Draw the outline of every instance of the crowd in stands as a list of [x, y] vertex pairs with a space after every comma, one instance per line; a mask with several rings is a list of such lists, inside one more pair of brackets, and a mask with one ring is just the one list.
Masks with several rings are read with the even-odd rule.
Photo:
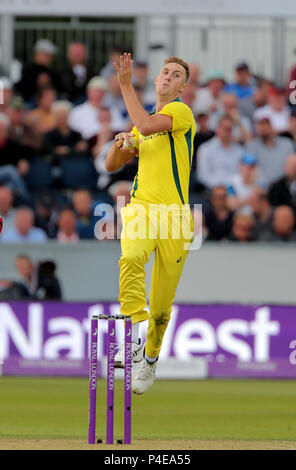
[[[121, 51], [115, 48], [110, 54], [110, 61], [100, 70], [93, 70], [88, 64], [88, 53], [85, 45], [77, 42], [68, 46], [68, 62], [63, 70], [56, 70], [53, 65], [58, 49], [50, 40], [40, 39], [35, 45], [31, 62], [23, 65], [20, 81], [14, 83], [7, 77], [0, 77], [3, 88], [3, 102], [0, 106], [0, 212], [5, 222], [0, 242], [44, 242], [50, 239], [66, 243], [95, 238], [95, 226], [100, 216], [96, 215], [95, 209], [100, 203], [116, 206], [118, 196], [123, 196], [126, 204], [137, 169], [137, 157], [116, 173], [107, 173], [104, 163], [116, 133], [130, 130], [132, 126], [122, 98], [118, 81], [112, 63], [118, 62]], [[209, 71], [205, 80], [200, 79], [200, 70], [197, 64], [190, 64], [190, 77], [188, 85], [181, 98], [192, 109], [197, 123], [190, 183], [190, 204], [201, 203], [203, 207], [203, 240], [248, 242], [255, 241], [296, 241], [296, 108], [290, 103], [288, 90], [263, 77], [255, 76], [246, 62], [235, 65], [233, 81], [227, 81], [220, 70]], [[134, 62], [133, 83], [139, 100], [147, 111], [151, 113], [155, 103], [154, 88], [149, 79], [147, 63]], [[111, 218], [106, 224], [106, 231], [116, 234], [117, 221]]]

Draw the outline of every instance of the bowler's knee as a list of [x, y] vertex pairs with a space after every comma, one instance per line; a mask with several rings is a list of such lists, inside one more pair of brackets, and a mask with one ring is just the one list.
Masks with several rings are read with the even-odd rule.
[[154, 312], [152, 313], [151, 311], [151, 316], [156, 326], [165, 325], [169, 322], [171, 314], [170, 312], [160, 312], [156, 313]]
[[138, 252], [132, 251], [127, 253], [126, 253], [121, 256], [119, 263], [120, 266], [135, 266], [144, 265], [145, 263], [145, 254], [142, 252]]

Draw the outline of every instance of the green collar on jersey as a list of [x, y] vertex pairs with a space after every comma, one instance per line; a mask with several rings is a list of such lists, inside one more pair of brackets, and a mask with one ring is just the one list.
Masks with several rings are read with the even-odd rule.
[[[177, 98], [171, 101], [172, 102], [181, 102], [181, 101], [180, 97], [177, 97]], [[148, 114], [151, 115], [152, 115], [156, 113], [156, 111], [155, 106], [154, 109]], [[169, 104], [168, 102], [167, 104]]]

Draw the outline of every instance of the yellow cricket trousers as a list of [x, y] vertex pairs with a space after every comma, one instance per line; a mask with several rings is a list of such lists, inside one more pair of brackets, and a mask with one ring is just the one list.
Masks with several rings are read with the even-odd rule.
[[[188, 252], [189, 246], [192, 240], [193, 222], [189, 208], [179, 216], [180, 207], [177, 211], [162, 213], [158, 212], [151, 217], [150, 206], [142, 201], [136, 203], [132, 202], [121, 210], [122, 223], [121, 246], [122, 254], [119, 261], [120, 273], [119, 285], [120, 291], [119, 300], [121, 304], [121, 313], [132, 317], [132, 323], [140, 322], [149, 319], [149, 322], [145, 352], [150, 357], [157, 357], [160, 351], [164, 335], [168, 324], [177, 287]], [[145, 310], [146, 304], [145, 275], [145, 265], [153, 251], [155, 251], [155, 258], [153, 267], [151, 287], [149, 299], [150, 309], [150, 314]], [[186, 228], [182, 231], [182, 223], [185, 219]]]

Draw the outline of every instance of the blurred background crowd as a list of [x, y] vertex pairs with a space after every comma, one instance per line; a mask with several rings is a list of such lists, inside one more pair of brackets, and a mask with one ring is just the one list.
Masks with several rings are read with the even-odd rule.
[[[101, 70], [93, 70], [89, 63], [89, 52], [83, 43], [72, 42], [67, 49], [67, 62], [63, 70], [54, 67], [54, 58], [59, 52], [57, 46], [47, 39], [40, 39], [35, 43], [31, 62], [23, 64], [20, 79], [14, 82], [8, 77], [0, 77], [3, 88], [3, 102], [0, 106], [0, 213], [4, 220], [4, 228], [0, 242], [45, 242], [52, 239], [65, 243], [76, 243], [80, 240], [95, 239], [94, 228], [99, 218], [93, 210], [100, 203], [116, 206], [117, 196], [122, 196], [125, 204], [129, 201], [132, 183], [137, 171], [137, 158], [132, 159], [122, 170], [112, 174], [106, 172], [104, 162], [116, 133], [130, 130], [132, 126], [126, 111], [112, 63], [118, 61], [122, 50], [116, 46], [110, 51], [109, 61]], [[292, 69], [285, 88], [263, 77], [254, 75], [248, 64], [243, 61], [233, 65], [233, 81], [227, 81], [220, 70], [203, 71], [206, 80], [200, 80], [202, 64], [192, 63], [188, 87], [181, 98], [193, 111], [197, 124], [190, 184], [190, 204], [202, 204], [204, 241], [235, 241], [239, 242], [270, 241], [296, 242], [296, 108], [291, 101], [289, 82], [295, 78], [296, 70]], [[148, 112], [154, 108], [155, 100], [153, 83], [149, 79], [149, 71], [146, 63], [137, 61], [134, 65], [133, 82], [138, 98]], [[106, 229], [116, 235], [116, 220], [111, 219]], [[30, 262], [23, 257], [23, 263]]]

